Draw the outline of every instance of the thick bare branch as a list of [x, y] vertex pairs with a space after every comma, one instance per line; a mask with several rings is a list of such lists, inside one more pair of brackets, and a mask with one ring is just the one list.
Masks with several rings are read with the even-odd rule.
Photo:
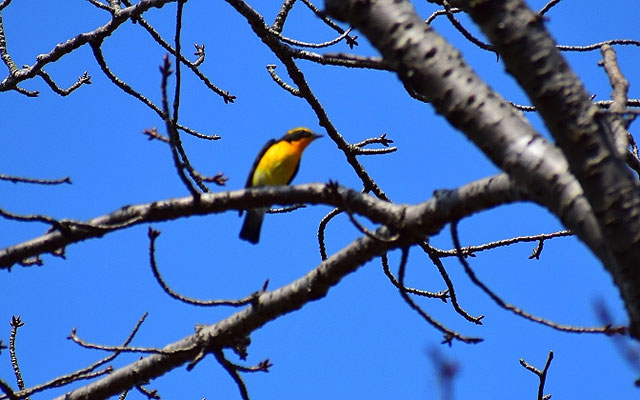
[[[462, 131], [495, 163], [532, 194], [540, 197], [537, 201], [550, 209], [570, 229], [575, 232], [606, 265], [612, 267], [615, 263], [600, 226], [580, 185], [569, 169], [569, 164], [560, 150], [546, 140], [510, 105], [480, 79], [464, 61], [461, 54], [422, 21], [409, 2], [404, 0], [385, 0], [363, 4], [357, 1], [326, 0], [328, 14], [349, 22], [363, 33], [394, 68], [405, 86], [422, 95], [454, 126]], [[529, 68], [536, 62], [520, 56], [527, 51], [521, 49], [512, 54]], [[482, 1], [473, 3], [477, 7], [496, 6], [499, 1]], [[468, 4], [464, 1], [449, 1], [451, 5], [468, 9]], [[551, 111], [557, 115], [575, 115], [575, 112], [560, 112], [557, 106]], [[535, 15], [526, 21], [536, 22]], [[554, 44], [551, 51], [557, 52]], [[507, 34], [499, 40], [506, 40]], [[640, 297], [640, 289], [636, 293]]]
[[350, 211], [367, 217], [373, 221], [423, 237], [437, 233], [448, 221], [470, 215], [481, 210], [516, 201], [526, 200], [527, 196], [503, 174], [468, 184], [456, 190], [443, 191], [430, 200], [415, 206], [396, 205], [371, 196], [333, 185], [311, 184], [289, 187], [254, 188], [250, 189], [201, 195], [199, 201], [187, 197], [125, 207], [112, 213], [92, 219], [80, 225], [66, 224], [64, 233], [56, 230], [35, 239], [0, 250], [0, 269], [9, 269], [14, 264], [43, 253], [54, 252], [71, 244], [105, 235], [110, 232], [143, 223], [173, 220], [178, 218], [259, 207], [276, 203], [281, 204], [307, 203], [311, 204], [348, 205]]
[[631, 334], [640, 338], [640, 275], [637, 270], [640, 263], [640, 189], [622, 157], [618, 156], [612, 137], [611, 120], [608, 115], [599, 112], [592, 103], [590, 95], [557, 49], [555, 42], [544, 26], [544, 21], [521, 0], [464, 2], [471, 16], [480, 26], [502, 56], [508, 72], [514, 76], [536, 107], [569, 162], [571, 171], [579, 181], [598, 221], [608, 255], [601, 254], [592, 247], [612, 275], [624, 298], [631, 321]]
[[[389, 249], [389, 242], [382, 242], [366, 237], [354, 242], [323, 262], [303, 277], [279, 289], [262, 294], [257, 298], [252, 307], [243, 310], [213, 325], [199, 327], [195, 334], [163, 347], [163, 354], [153, 354], [125, 367], [118, 369], [108, 376], [66, 394], [58, 399], [72, 400], [79, 399], [103, 399], [121, 392], [141, 382], [145, 382], [193, 360], [200, 360], [203, 356], [224, 347], [233, 347], [239, 338], [243, 338], [263, 325], [286, 314], [299, 309], [309, 302], [317, 300], [327, 295], [328, 291], [344, 277], [354, 272], [369, 260]], [[377, 231], [378, 237], [387, 237], [394, 236], [387, 229], [382, 228]], [[409, 243], [400, 241], [393, 245], [402, 246]]]

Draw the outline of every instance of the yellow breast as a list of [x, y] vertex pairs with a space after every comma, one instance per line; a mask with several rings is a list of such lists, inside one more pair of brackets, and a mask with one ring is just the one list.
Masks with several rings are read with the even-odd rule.
[[252, 180], [252, 186], [275, 185], [283, 185], [289, 183], [297, 169], [301, 158], [302, 150], [298, 144], [285, 141], [279, 141], [267, 150], [256, 167]]

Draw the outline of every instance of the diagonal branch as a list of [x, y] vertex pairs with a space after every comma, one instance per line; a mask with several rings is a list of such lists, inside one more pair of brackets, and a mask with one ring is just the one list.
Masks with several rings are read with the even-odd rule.
[[384, 58], [394, 69], [407, 88], [423, 96], [455, 127], [459, 129], [497, 165], [509, 174], [511, 178], [529, 189], [530, 193], [540, 197], [535, 199], [560, 217], [565, 224], [585, 241], [595, 253], [603, 259], [607, 259], [608, 253], [599, 227], [576, 179], [571, 174], [565, 158], [558, 148], [546, 140], [515, 110], [483, 81], [464, 61], [461, 54], [425, 23], [408, 1], [394, 1], [390, 0], [367, 3], [366, 7], [359, 7], [356, 1], [327, 1], [325, 3], [328, 14], [347, 21], [362, 32], [382, 54]]
[[640, 275], [637, 270], [640, 263], [640, 187], [622, 157], [618, 155], [612, 136], [611, 117], [598, 111], [591, 101], [591, 96], [556, 47], [556, 43], [544, 26], [544, 21], [521, 0], [471, 2], [463, 0], [471, 16], [489, 38], [501, 55], [508, 72], [513, 75], [538, 110], [550, 132], [568, 160], [571, 171], [581, 184], [602, 232], [603, 246], [608, 254], [601, 254], [589, 244], [612, 275], [621, 293], [631, 320], [631, 334], [640, 339]]
[[[390, 249], [390, 241], [381, 242], [367, 237], [355, 241], [317, 266], [303, 277], [279, 289], [261, 294], [256, 300], [253, 306], [238, 312], [215, 324], [207, 326], [200, 326], [196, 333], [164, 347], [162, 354], [153, 354], [129, 365], [116, 370], [108, 376], [61, 396], [55, 400], [103, 399], [122, 392], [141, 382], [145, 382], [187, 363], [200, 360], [206, 354], [210, 354], [224, 347], [233, 347], [239, 338], [244, 338], [250, 333], [270, 322], [325, 296], [333, 286], [339, 283], [341, 279], [354, 272], [368, 261]], [[377, 237], [389, 238], [395, 235], [385, 228], [380, 228], [376, 233]], [[393, 246], [408, 246], [411, 242], [403, 241], [396, 241]]]
[[[133, 18], [133, 20], [138, 22], [151, 36], [157, 43], [172, 55], [178, 57], [181, 62], [185, 65], [212, 91], [222, 97], [225, 103], [234, 103], [236, 96], [230, 94], [229, 91], [224, 91], [213, 84], [198, 68], [202, 61], [190, 62], [183, 54], [179, 53], [168, 43], [161, 36], [145, 18], [138, 16]], [[196, 45], [197, 50], [196, 54], [201, 56], [198, 60], [204, 60], [204, 45], [200, 46]], [[131, 6], [131, 2], [128, 0], [123, 0], [123, 2], [127, 7]]]

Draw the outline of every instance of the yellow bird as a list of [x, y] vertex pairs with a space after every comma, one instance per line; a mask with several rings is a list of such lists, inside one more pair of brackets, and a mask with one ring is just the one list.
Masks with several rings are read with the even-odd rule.
[[[322, 136], [314, 133], [307, 128], [299, 127], [290, 130], [279, 140], [273, 139], [266, 143], [255, 160], [247, 179], [245, 188], [276, 185], [288, 185], [293, 179], [299, 170], [300, 160], [304, 149], [314, 140]], [[263, 219], [268, 208], [247, 209], [247, 214], [240, 232], [239, 237], [254, 244], [258, 243]]]

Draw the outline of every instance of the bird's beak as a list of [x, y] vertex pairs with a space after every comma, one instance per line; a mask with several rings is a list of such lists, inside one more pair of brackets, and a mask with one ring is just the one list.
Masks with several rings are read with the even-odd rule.
[[313, 136], [313, 140], [323, 137], [325, 135], [315, 134], [314, 132]]

